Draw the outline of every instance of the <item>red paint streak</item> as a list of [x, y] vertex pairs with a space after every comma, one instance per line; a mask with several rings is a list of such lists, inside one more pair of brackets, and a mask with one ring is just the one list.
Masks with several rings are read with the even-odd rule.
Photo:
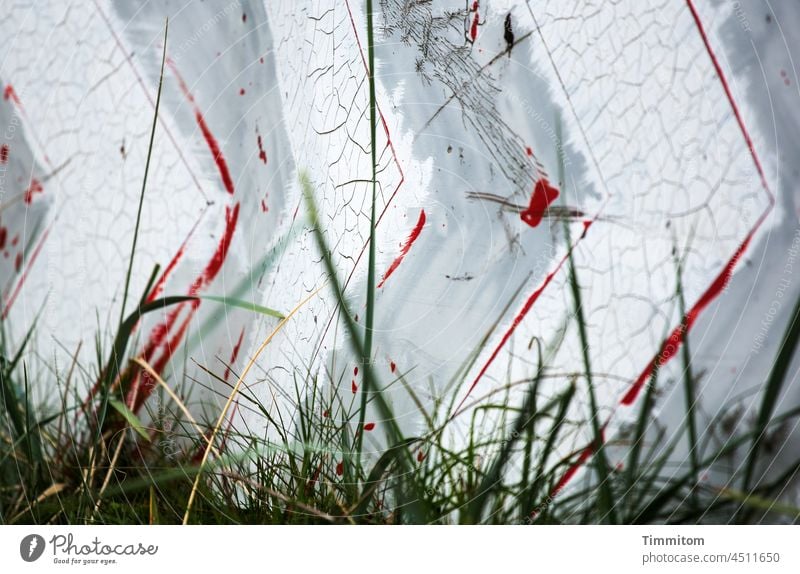
[[375, 423], [366, 423], [363, 428], [364, 428], [364, 431], [370, 431], [374, 430], [375, 426]]
[[155, 300], [157, 296], [161, 293], [169, 275], [173, 270], [184, 253], [185, 243], [179, 249], [174, 256], [158, 280], [147, 298], [147, 302], [151, 302]]
[[[229, 361], [230, 365], [233, 365], [237, 359], [243, 339], [244, 333], [244, 327], [242, 327], [238, 340], [232, 351]], [[224, 380], [227, 381], [230, 374], [230, 367], [227, 367], [224, 376]]]
[[193, 107], [196, 122], [204, 137], [216, 164], [224, 186], [228, 193], [232, 195], [234, 192], [234, 185], [227, 164], [216, 139], [206, 123], [204, 116], [197, 104], [193, 95], [171, 59], [168, 59], [168, 63], [176, 78], [182, 91], [187, 99]]
[[200, 277], [196, 280], [189, 293], [191, 295], [196, 295], [201, 288], [210, 284], [219, 272], [227, 256], [237, 224], [240, 205], [238, 202], [232, 209], [226, 205], [226, 226], [225, 231], [212, 258], [207, 265]]
[[354, 395], [358, 390], [358, 387], [354, 379], [351, 382], [351, 391]]
[[27, 189], [24, 193], [24, 202], [27, 204], [31, 204], [33, 200], [35, 194], [43, 192], [43, 187], [41, 183], [37, 178], [33, 178], [30, 183], [29, 187]]
[[261, 205], [261, 209], [263, 213], [267, 213], [269, 210], [268, 206], [265, 199], [262, 199], [260, 205]]
[[734, 99], [727, 80], [720, 65], [715, 53], [710, 44], [709, 39], [694, 4], [694, 0], [686, 0], [687, 4], [706, 49], [719, 78], [727, 98], [732, 108], [733, 112], [747, 145], [761, 179], [762, 186], [768, 194], [770, 198], [771, 204], [774, 204], [774, 197], [771, 192], [761, 163], [756, 152], [752, 139], [745, 125], [739, 109]]
[[556, 484], [550, 494], [550, 498], [554, 498], [560, 492], [592, 455], [594, 450], [592, 445], [588, 445], [581, 453], [577, 461], [570, 466], [569, 468]]
[[515, 317], [512, 323], [474, 380], [454, 412], [458, 412], [463, 406], [465, 402], [480, 380], [497, 357], [502, 349], [538, 299], [543, 291], [550, 283], [568, 258], [568, 253], [560, 261], [556, 267], [546, 277], [543, 282], [528, 298], [522, 308]]
[[18, 252], [16, 256], [15, 261], [15, 272], [19, 272], [22, 266], [23, 258], [22, 252]]
[[529, 207], [520, 214], [521, 220], [532, 227], [538, 226], [550, 205], [558, 198], [559, 192], [556, 188], [552, 187], [547, 179], [541, 178], [536, 183], [531, 198]]
[[621, 404], [626, 405], [632, 404], [647, 381], [658, 367], [663, 365], [675, 356], [684, 340], [684, 336], [692, 327], [703, 310], [724, 291], [732, 275], [734, 268], [748, 246], [752, 237], [752, 231], [745, 239], [714, 281], [687, 313], [680, 326], [676, 327], [664, 343], [661, 350], [641, 373], [625, 396], [621, 399]]
[[426, 222], [426, 215], [424, 209], [420, 211], [419, 219], [403, 245], [400, 253], [390, 266], [384, 275], [377, 288], [381, 288], [387, 280], [402, 262], [409, 251], [412, 245], [418, 238]]
[[147, 298], [146, 302], [153, 302], [162, 291], [169, 276], [172, 273], [185, 252], [188, 242], [193, 235], [202, 218], [202, 215], [195, 223], [168, 265], [157, 281]]
[[344, 463], [342, 462], [344, 461], [340, 462], [336, 465], [336, 472], [337, 476], [342, 476], [344, 468]]
[[9, 151], [9, 147], [7, 144], [3, 144], [0, 148], [0, 164], [6, 164], [8, 161]]
[[18, 295], [21, 290], [23, 285], [45, 242], [49, 234], [52, 224], [44, 231], [41, 239], [32, 254], [29, 262], [25, 270], [21, 276], [15, 288], [7, 302], [2, 315], [2, 319], [6, 319], [11, 308]]
[[263, 147], [262, 137], [259, 133], [257, 136], [257, 141], [259, 152], [259, 158], [266, 166], [267, 162], [267, 156]]
[[17, 106], [21, 107], [21, 102], [18, 96], [15, 91], [14, 87], [9, 83], [5, 88], [3, 94], [4, 101], [8, 101], [9, 99], [14, 102]]
[[[156, 372], [161, 373], [182, 340], [193, 316], [200, 304], [200, 300], [177, 304], [163, 322], [154, 327], [142, 354], [145, 360], [149, 361], [161, 347], [165, 348], [159, 360], [153, 364], [153, 368]], [[215, 252], [204, 270], [195, 280], [189, 290], [189, 296], [195, 296], [205, 287], [211, 283], [219, 272], [226, 258], [237, 224], [240, 204], [238, 202], [232, 209], [226, 205], [226, 227]], [[154, 387], [146, 384], [141, 390], [138, 376], [133, 382], [126, 398], [126, 402], [134, 412], [138, 410], [151, 393]], [[174, 328], [179, 314], [187, 305], [190, 306], [189, 313], [172, 338], [165, 342], [166, 337]]]
[[0, 250], [4, 249], [5, 247], [6, 242], [7, 238], [7, 229], [4, 227], [0, 227]]

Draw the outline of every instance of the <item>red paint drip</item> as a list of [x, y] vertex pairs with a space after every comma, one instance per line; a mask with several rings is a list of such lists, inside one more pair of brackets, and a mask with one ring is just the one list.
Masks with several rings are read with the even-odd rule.
[[265, 151], [263, 147], [262, 137], [259, 133], [259, 135], [257, 135], [257, 140], [259, 152], [259, 158], [266, 166], [267, 162], [267, 156]]
[[18, 252], [15, 258], [15, 272], [19, 272], [22, 266], [23, 258], [22, 252]]
[[391, 362], [390, 363], [390, 370], [393, 374], [396, 370], [396, 365], [393, 361]]
[[358, 376], [359, 369], [358, 366], [355, 366], [354, 369], [354, 376]]
[[641, 390], [658, 366], [662, 366], [676, 355], [684, 339], [685, 335], [692, 327], [703, 310], [724, 291], [732, 275], [734, 268], [748, 246], [752, 237], [752, 232], [745, 239], [714, 281], [687, 313], [680, 326], [676, 327], [664, 343], [661, 350], [641, 373], [630, 389], [621, 400], [621, 404], [629, 405], [634, 402]]
[[219, 144], [205, 121], [204, 116], [197, 104], [194, 97], [171, 59], [168, 59], [168, 63], [179, 83], [181, 90], [187, 99], [193, 106], [196, 122], [204, 137], [216, 164], [224, 186], [228, 193], [232, 195], [234, 192], [234, 185], [225, 159], [221, 151]]
[[33, 200], [35, 194], [43, 192], [43, 187], [41, 183], [38, 179], [34, 178], [31, 181], [29, 186], [24, 193], [24, 202], [27, 204], [31, 204]]
[[2, 250], [5, 248], [7, 237], [7, 229], [4, 227], [0, 227], [0, 250]]
[[351, 391], [354, 395], [358, 390], [358, 387], [354, 379], [351, 382]]
[[380, 288], [384, 285], [386, 281], [399, 266], [409, 251], [412, 245], [418, 238], [426, 222], [426, 215], [424, 209], [420, 211], [419, 219], [403, 245], [400, 253], [387, 270], [377, 287]]
[[6, 164], [8, 161], [9, 151], [9, 147], [7, 144], [3, 144], [0, 148], [0, 164]]
[[15, 103], [16, 105], [21, 107], [21, 103], [19, 98], [15, 91], [14, 87], [9, 83], [5, 88], [3, 94], [4, 101], [8, 101], [9, 99]]
[[262, 199], [260, 203], [262, 212], [264, 213], [268, 213], [269, 209], [265, 199]]
[[536, 182], [531, 198], [529, 207], [520, 214], [521, 220], [532, 227], [538, 226], [550, 205], [559, 197], [559, 191], [555, 188], [551, 186], [547, 179], [542, 178]]
[[[237, 360], [241, 345], [243, 340], [244, 332], [244, 327], [242, 327], [238, 340], [232, 351], [229, 361], [231, 365]], [[224, 376], [224, 380], [227, 381], [230, 374], [230, 367], [227, 367]]]

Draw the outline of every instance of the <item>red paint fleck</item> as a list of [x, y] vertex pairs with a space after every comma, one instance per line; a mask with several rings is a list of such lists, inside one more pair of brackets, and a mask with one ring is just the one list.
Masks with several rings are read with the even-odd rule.
[[558, 198], [559, 194], [558, 190], [550, 185], [547, 179], [542, 178], [537, 181], [534, 188], [528, 208], [520, 214], [521, 220], [532, 227], [538, 226], [550, 205]]
[[[229, 361], [231, 366], [237, 360], [241, 345], [243, 340], [244, 332], [244, 327], [242, 327], [237, 342], [234, 347], [231, 354]], [[224, 380], [227, 381], [230, 374], [230, 366], [226, 368], [224, 376]]]
[[260, 57], [259, 61], [262, 65], [264, 62], [264, 58], [262, 57]]
[[247, 17], [246, 13], [243, 13], [242, 16], [242, 20], [243, 24], [245, 21], [246, 23]]
[[354, 376], [358, 376], [359, 369], [358, 366], [355, 366], [354, 369]]
[[184, 95], [193, 106], [196, 122], [202, 133], [216, 164], [224, 186], [229, 194], [234, 194], [234, 185], [225, 159], [221, 151], [219, 144], [208, 126], [203, 115], [187, 85], [178, 71], [173, 61], [169, 58], [168, 63], [174, 74]]
[[31, 181], [29, 186], [24, 193], [24, 202], [27, 204], [31, 204], [33, 200], [35, 194], [43, 192], [43, 187], [41, 183], [38, 179], [34, 178]]
[[426, 215], [424, 209], [419, 212], [420, 214], [417, 223], [402, 246], [400, 253], [387, 270], [377, 287], [380, 288], [384, 285], [386, 281], [402, 262], [413, 244], [419, 236], [426, 222]]
[[390, 370], [393, 374], [396, 370], [396, 365], [394, 362], [390, 362]]
[[531, 157], [533, 156], [533, 151], [531, 147], [526, 147], [526, 154]]
[[38, 244], [34, 250], [30, 258], [26, 269], [25, 269], [11, 295], [8, 299], [2, 315], [2, 319], [6, 319], [15, 300], [21, 290], [30, 270], [35, 262], [49, 234], [52, 224], [44, 232]]
[[15, 272], [19, 272], [22, 266], [23, 258], [22, 252], [18, 252], [16, 256], [15, 261]]
[[269, 210], [269, 208], [267, 204], [265, 199], [262, 199], [260, 203], [262, 212], [266, 214]]
[[351, 390], [354, 395], [358, 390], [358, 387], [354, 379], [351, 382]]
[[263, 144], [261, 134], [257, 135], [257, 141], [259, 152], [259, 158], [266, 166], [267, 162], [267, 156], [265, 151], [263, 147]]
[[239, 92], [240, 97], [241, 96], [245, 95], [246, 92], [244, 88], [241, 88]]
[[628, 405], [633, 403], [646, 382], [657, 368], [665, 364], [676, 355], [684, 339], [685, 332], [690, 330], [702, 311], [716, 298], [724, 291], [732, 275], [734, 268], [748, 246], [752, 236], [752, 232], [745, 239], [714, 281], [687, 313], [680, 326], [676, 327], [664, 343], [661, 350], [641, 373], [630, 389], [621, 400], [621, 404]]
[[417, 455], [417, 460], [420, 464], [426, 457], [425, 453], [421, 450], [420, 450]]
[[5, 88], [3, 93], [3, 97], [5, 101], [12, 100], [16, 105], [21, 106], [21, 102], [15, 91], [14, 87], [9, 83]]
[[375, 426], [375, 423], [366, 423], [363, 428], [364, 428], [364, 431], [370, 431], [374, 430]]
[[7, 144], [3, 144], [0, 148], [0, 164], [6, 164], [8, 161], [9, 151], [9, 147]]
[[11, 244], [12, 246], [16, 246], [18, 244], [20, 235], [18, 233], [12, 240]]
[[325, 418], [329, 418], [330, 414], [328, 409], [324, 410], [322, 416]]
[[341, 476], [343, 475], [344, 465], [343, 461], [339, 462], [336, 466], [336, 472], [337, 476]]

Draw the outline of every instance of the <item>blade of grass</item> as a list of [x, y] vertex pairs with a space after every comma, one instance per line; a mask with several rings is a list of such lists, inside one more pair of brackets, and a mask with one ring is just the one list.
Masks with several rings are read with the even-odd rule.
[[[376, 129], [377, 125], [376, 106], [373, 17], [373, 9], [372, 0], [366, 0], [369, 89], [371, 160], [372, 167], [369, 246], [368, 262], [364, 345], [361, 360], [364, 365], [372, 362], [373, 329], [375, 300], [375, 279], [376, 247], [375, 243], [377, 186], [377, 142]], [[362, 429], [365, 421], [367, 401], [373, 387], [372, 374], [372, 369], [365, 369], [364, 374], [359, 417], [358, 429]], [[361, 454], [363, 443], [363, 432], [358, 432], [356, 439], [356, 466], [360, 468]]]
[[777, 403], [785, 382], [787, 373], [800, 341], [800, 297], [798, 297], [788, 325], [781, 341], [781, 345], [772, 367], [763, 396], [755, 427], [755, 434], [748, 455], [744, 480], [744, 490], [749, 491], [752, 485], [754, 473], [767, 427], [773, 416]]

